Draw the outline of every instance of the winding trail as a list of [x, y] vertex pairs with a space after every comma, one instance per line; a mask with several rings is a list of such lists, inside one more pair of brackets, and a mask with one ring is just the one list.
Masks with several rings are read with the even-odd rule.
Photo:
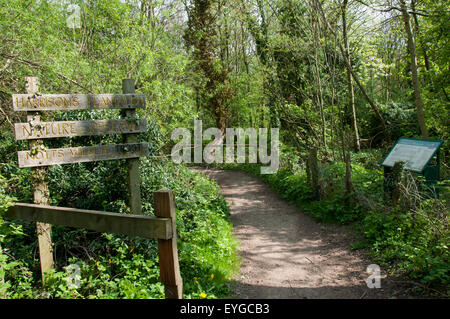
[[225, 198], [231, 210], [231, 221], [234, 226], [234, 234], [240, 243], [239, 253], [242, 260], [239, 274], [235, 278], [232, 288], [236, 298], [294, 298], [298, 299], [305, 298], [409, 298], [405, 288], [394, 282], [381, 272], [381, 289], [369, 289], [366, 284], [366, 279], [370, 274], [366, 272], [366, 267], [372, 263], [363, 252], [350, 250], [350, 244], [356, 241], [348, 228], [336, 225], [320, 224], [302, 212], [299, 208], [283, 199], [258, 178], [245, 172], [205, 168], [195, 168], [196, 171], [202, 172], [210, 178], [216, 180], [221, 187], [221, 193]]

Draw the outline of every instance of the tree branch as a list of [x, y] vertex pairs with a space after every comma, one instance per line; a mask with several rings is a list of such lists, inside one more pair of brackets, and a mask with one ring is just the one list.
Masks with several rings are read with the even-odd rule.
[[43, 65], [33, 61], [22, 59], [17, 56], [13, 55], [0, 53], [0, 56], [4, 57], [8, 59], [12, 59], [23, 64], [25, 64], [38, 69], [42, 70], [46, 70], [50, 71], [54, 73], [59, 77], [66, 81], [76, 85], [77, 86], [84, 89], [85, 90], [89, 93], [93, 93], [90, 89], [73, 80], [62, 74], [58, 72], [54, 71], [49, 67]]

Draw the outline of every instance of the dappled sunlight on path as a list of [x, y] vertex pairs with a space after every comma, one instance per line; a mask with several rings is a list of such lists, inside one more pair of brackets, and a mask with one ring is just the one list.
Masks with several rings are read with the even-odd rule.
[[300, 209], [281, 198], [267, 185], [256, 177], [242, 171], [227, 171], [216, 169], [195, 168], [218, 182], [221, 187], [221, 192], [231, 209], [231, 220], [234, 226], [234, 234], [240, 243], [241, 268], [233, 283], [233, 288], [236, 298], [396, 298], [405, 297], [400, 290], [382, 275], [382, 289], [368, 289], [365, 279], [370, 275], [365, 270], [371, 262], [361, 251], [350, 251], [351, 235], [349, 229], [342, 226], [321, 224], [304, 214]]

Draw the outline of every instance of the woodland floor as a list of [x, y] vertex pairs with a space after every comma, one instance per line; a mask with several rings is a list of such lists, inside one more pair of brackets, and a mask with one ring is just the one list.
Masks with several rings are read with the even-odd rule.
[[321, 224], [302, 212], [299, 208], [283, 199], [266, 184], [258, 178], [242, 171], [226, 170], [211, 168], [194, 168], [217, 181], [221, 188], [221, 193], [225, 198], [231, 210], [231, 221], [234, 227], [234, 235], [240, 243], [239, 253], [241, 260], [241, 266], [231, 285], [235, 298], [287, 298], [305, 299], [310, 298], [345, 298], [349, 299], [376, 298], [414, 298], [409, 289], [403, 282], [388, 276], [381, 270], [381, 289], [368, 289], [365, 279], [370, 275], [365, 270], [372, 263], [365, 252], [361, 250], [354, 251], [350, 249], [350, 244], [357, 241], [355, 233], [348, 227], [331, 224]]

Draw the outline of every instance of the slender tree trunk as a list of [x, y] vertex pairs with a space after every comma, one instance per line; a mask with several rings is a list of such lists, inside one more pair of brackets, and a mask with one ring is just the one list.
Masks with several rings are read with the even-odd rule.
[[[347, 69], [347, 77], [349, 100], [348, 113], [351, 118], [354, 140], [353, 144], [355, 152], [360, 151], [360, 141], [357, 123], [356, 110], [355, 101], [354, 88], [351, 73], [349, 69]], [[345, 50], [346, 59], [351, 63], [350, 55], [349, 44], [347, 33], [347, 25], [346, 16], [347, 6], [348, 0], [344, 0], [342, 7], [342, 16], [343, 34]]]
[[424, 110], [424, 106], [421, 95], [421, 91], [420, 84], [418, 78], [416, 51], [415, 41], [413, 35], [411, 26], [410, 19], [405, 0], [400, 0], [400, 7], [404, 24], [405, 31], [407, 36], [408, 50], [410, 55], [411, 69], [412, 82], [414, 90], [415, 100], [417, 115], [422, 137], [427, 139], [428, 135], [428, 131], [425, 124]]
[[[7, 272], [3, 269], [3, 267], [0, 263], [0, 285], [3, 287], [5, 287], [4, 273]], [[1, 292], [0, 290], [0, 299], [6, 299], [7, 295], [7, 291], [6, 287], [4, 292]], [[2, 254], [2, 249], [0, 245], [0, 254]]]
[[327, 146], [326, 139], [326, 124], [325, 120], [323, 107], [322, 90], [322, 86], [320, 74], [319, 61], [318, 51], [319, 43], [319, 29], [318, 20], [314, 17], [313, 12], [311, 12], [312, 18], [315, 21], [311, 24], [313, 25], [314, 43], [314, 62], [315, 76], [316, 88], [315, 92], [316, 98], [316, 102], [320, 113], [322, 125], [322, 142], [325, 150]]
[[348, 151], [344, 152], [344, 157], [346, 166], [345, 181], [345, 192], [348, 199], [350, 199], [351, 194], [353, 189], [352, 179], [351, 170], [351, 163], [350, 152]]
[[419, 40], [424, 60], [424, 63], [428, 80], [432, 86], [432, 90], [434, 90], [434, 85], [430, 72], [430, 67], [429, 60], [427, 52], [427, 47], [423, 40], [419, 36], [419, 31], [420, 27], [419, 26], [419, 22], [417, 17], [415, 4], [416, 0], [412, 0], [411, 3], [412, 14], [414, 19], [416, 37], [419, 37]]
[[310, 150], [309, 155], [308, 161], [309, 161], [310, 176], [311, 180], [312, 195], [314, 200], [320, 200], [320, 193], [319, 172], [318, 165], [317, 152], [317, 148], [313, 146]]

